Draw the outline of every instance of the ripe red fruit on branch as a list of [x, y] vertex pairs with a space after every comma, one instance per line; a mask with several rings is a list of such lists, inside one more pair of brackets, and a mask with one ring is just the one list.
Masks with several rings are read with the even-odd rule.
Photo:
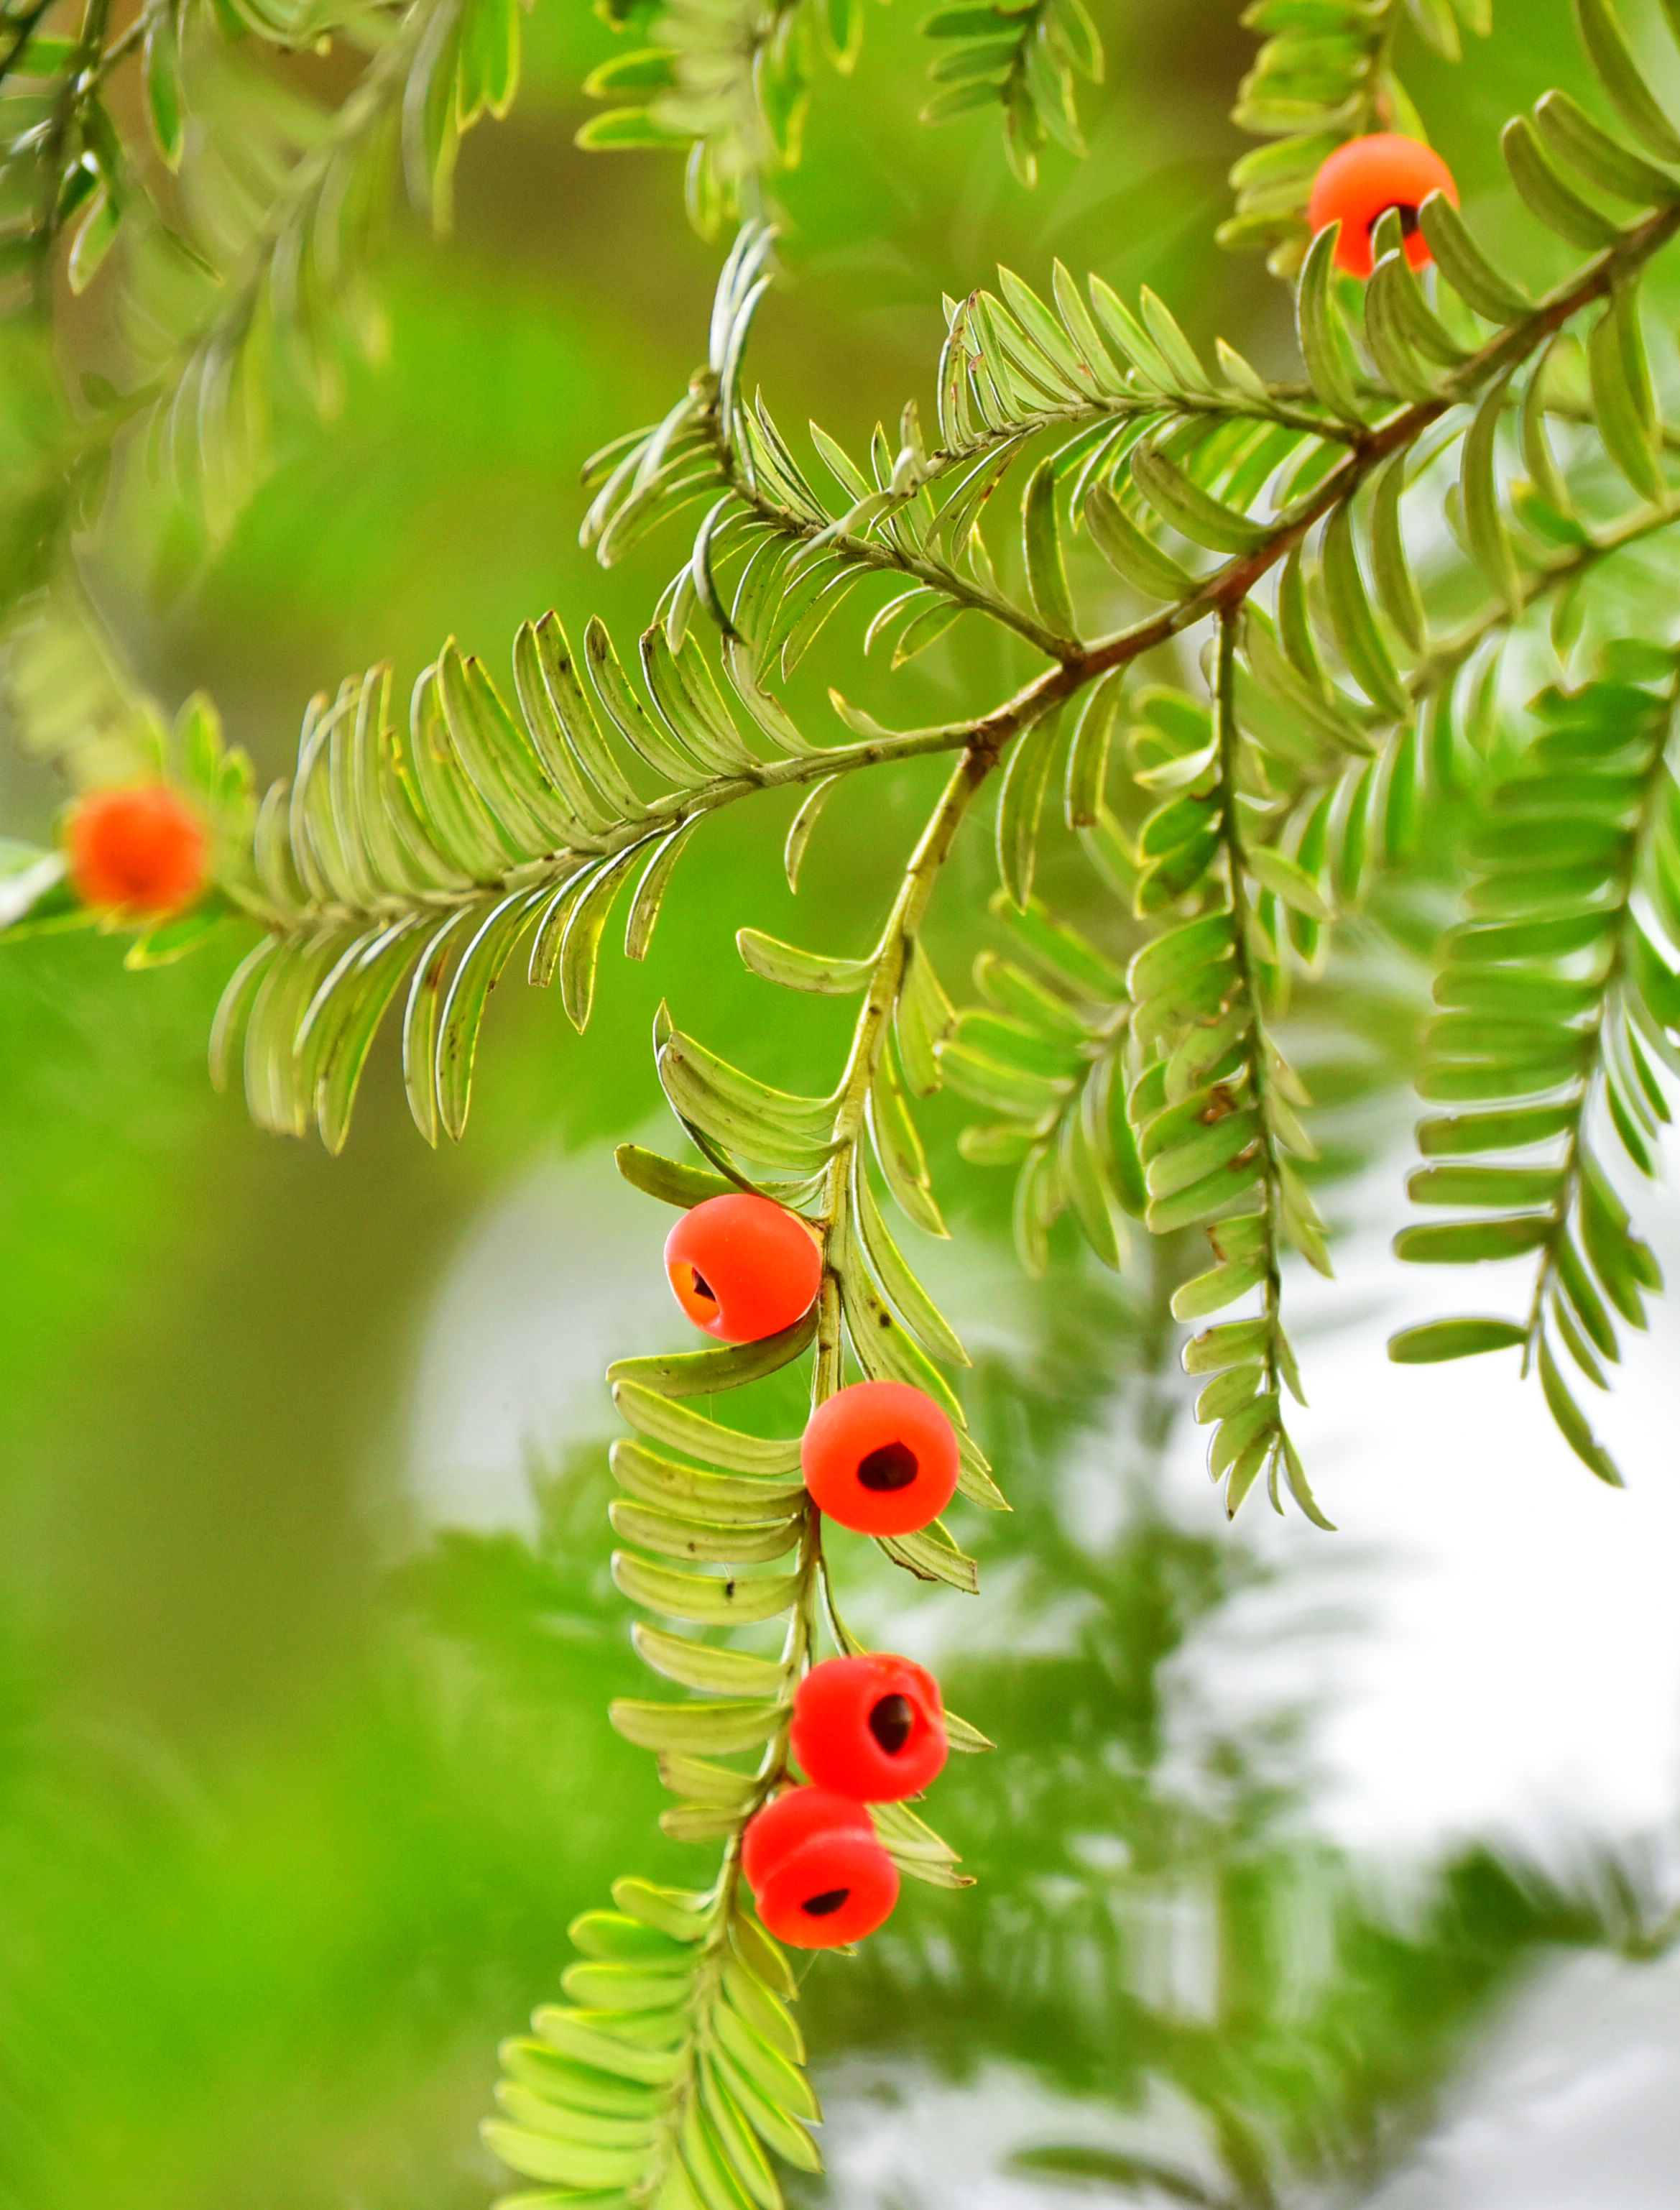
[[1432, 257], [1418, 223], [1418, 209], [1430, 192], [1440, 190], [1456, 205], [1459, 198], [1452, 175], [1439, 155], [1420, 142], [1398, 134], [1382, 133], [1354, 139], [1335, 150], [1320, 167], [1310, 193], [1307, 218], [1315, 236], [1334, 223], [1340, 225], [1334, 255], [1336, 265], [1355, 276], [1369, 277], [1375, 264], [1370, 235], [1380, 216], [1391, 207], [1399, 212], [1406, 235], [1406, 257], [1414, 269], [1423, 268]]
[[154, 919], [183, 910], [201, 896], [208, 880], [208, 839], [202, 824], [184, 800], [170, 787], [162, 782], [93, 792], [78, 803], [68, 824], [69, 874], [72, 885], [87, 905]]
[[959, 1449], [952, 1424], [930, 1396], [906, 1384], [872, 1380], [841, 1390], [816, 1407], [804, 1432], [800, 1458], [807, 1488], [821, 1510], [846, 1527], [870, 1535], [904, 1535], [925, 1526], [944, 1509], [957, 1486]]
[[756, 1814], [745, 1829], [741, 1863], [766, 1929], [790, 1946], [810, 1948], [834, 1947], [854, 1941], [876, 1930], [890, 1914], [898, 1899], [899, 1877], [862, 1803], [825, 1789], [806, 1785], [790, 1790]]
[[809, 1308], [821, 1283], [822, 1255], [815, 1238], [796, 1215], [758, 1195], [744, 1193], [711, 1198], [684, 1214], [665, 1243], [665, 1263], [671, 1287], [685, 1313], [701, 1328], [726, 1342], [760, 1341], [795, 1324]]
[[938, 1684], [925, 1669], [896, 1654], [875, 1653], [833, 1658], [818, 1664], [802, 1681], [796, 1694], [791, 1731], [792, 1748], [801, 1766], [816, 1785], [867, 1802], [895, 1801], [917, 1793], [935, 1778], [947, 1760], [948, 1743]]

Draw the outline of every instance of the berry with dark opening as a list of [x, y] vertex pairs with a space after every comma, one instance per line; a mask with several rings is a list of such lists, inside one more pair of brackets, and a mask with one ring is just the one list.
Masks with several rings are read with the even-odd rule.
[[673, 1291], [684, 1313], [701, 1328], [726, 1342], [753, 1342], [777, 1334], [801, 1319], [816, 1295], [822, 1276], [822, 1253], [811, 1233], [796, 1215], [758, 1195], [744, 1193], [714, 1197], [689, 1211], [672, 1230], [665, 1246], [665, 1264]]
[[1337, 148], [1320, 167], [1310, 193], [1307, 218], [1315, 236], [1333, 225], [1340, 226], [1334, 256], [1336, 265], [1357, 277], [1369, 277], [1374, 266], [1372, 232], [1381, 215], [1391, 208], [1399, 212], [1406, 238], [1406, 257], [1414, 269], [1423, 268], [1433, 257], [1418, 223], [1418, 210], [1430, 193], [1441, 190], [1456, 207], [1459, 198], [1452, 175], [1439, 155], [1421, 142], [1398, 134], [1379, 133], [1353, 140]]
[[891, 1913], [898, 1898], [897, 1869], [879, 1841], [863, 1803], [820, 1787], [792, 1788], [757, 1813], [745, 1829], [741, 1862], [761, 1919], [770, 1934], [792, 1947], [824, 1949], [849, 1944], [876, 1930]]
[[821, 1510], [848, 1529], [875, 1536], [907, 1534], [929, 1525], [945, 1508], [956, 1488], [959, 1464], [957, 1439], [948, 1419], [930, 1397], [907, 1384], [872, 1380], [841, 1390], [816, 1407], [804, 1434], [801, 1454], [806, 1487]]
[[208, 839], [203, 824], [184, 800], [169, 785], [157, 783], [95, 791], [81, 800], [69, 818], [66, 835], [70, 883], [87, 906], [155, 919], [184, 910], [201, 897], [208, 880]]
[[791, 1731], [792, 1748], [802, 1768], [816, 1785], [868, 1802], [895, 1801], [918, 1793], [935, 1778], [947, 1760], [948, 1744], [938, 1684], [925, 1669], [898, 1655], [876, 1653], [824, 1660], [804, 1676], [796, 1694]]

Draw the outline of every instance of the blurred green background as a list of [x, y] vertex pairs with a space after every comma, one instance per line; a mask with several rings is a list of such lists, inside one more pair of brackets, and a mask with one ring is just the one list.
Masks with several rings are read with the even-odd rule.
[[[521, 1530], [439, 1525], [418, 1402], [443, 1286], [479, 1223], [520, 1208], [547, 1162], [647, 1128], [659, 1102], [646, 1038], [662, 996], [714, 1047], [792, 1086], [826, 1087], [839, 1035], [828, 1005], [773, 999], [732, 953], [743, 921], [844, 951], [865, 945], [930, 786], [916, 771], [844, 790], [823, 821], [796, 910], [780, 873], [780, 800], [738, 809], [708, 829], [680, 873], [645, 969], [609, 953], [588, 1036], [522, 987], [497, 996], [465, 1143], [434, 1156], [413, 1135], [388, 1049], [376, 1061], [346, 1156], [263, 1138], [204, 1079], [203, 1039], [233, 940], [172, 969], [124, 975], [119, 941], [76, 935], [14, 945], [0, 965], [0, 2202], [24, 2210], [471, 2210], [497, 2184], [474, 2129], [489, 2101], [496, 2044], [557, 1981], [569, 1919], [628, 1868], [701, 1880], [701, 1856], [659, 1839], [649, 1761], [610, 1735], [603, 1710], [635, 1671], [605, 1565], [603, 1389], [567, 1408], [567, 1449], [531, 1437], [536, 1506]], [[948, 1183], [996, 1321], [974, 1404], [1021, 1509], [983, 1554], [1009, 1597], [975, 1645], [941, 1614], [953, 1700], [1006, 1746], [945, 1783], [939, 1816], [985, 1881], [972, 1898], [915, 1895], [866, 1959], [817, 1972], [807, 2006], [819, 2067], [867, 2117], [871, 2095], [1006, 2059], [1103, 2111], [1145, 2113], [1169, 2086], [1193, 2116], [1166, 2145], [1063, 2155], [1063, 2167], [1123, 2199], [1269, 2202], [1315, 2171], [1375, 2184], [1489, 2002], [1536, 1942], [1610, 1939], [1610, 1917], [1467, 1849], [1401, 1929], [1378, 1912], [1311, 1821], [1292, 1723], [1202, 1712], [1189, 1784], [1172, 1664], [1189, 1635], [1268, 1573], [1237, 1537], [1161, 1507], [1157, 1471], [1176, 1413], [1159, 1288], [1141, 1265], [1117, 1287], [1064, 1252], [1046, 1288], [1020, 1283], [1007, 1253], [1007, 1191], [963, 1168]], [[576, 152], [582, 77], [615, 41], [577, 0], [536, 0], [518, 106], [465, 142], [454, 237], [403, 235], [388, 271], [389, 362], [355, 374], [341, 417], [301, 434], [202, 578], [173, 596], [115, 562], [99, 577], [138, 671], [169, 704], [203, 685], [266, 775], [283, 771], [308, 695], [382, 657], [406, 684], [451, 631], [502, 670], [516, 623], [551, 605], [633, 637], [683, 547], [661, 536], [606, 575], [577, 549], [579, 462], [599, 444], [664, 411], [699, 356], [720, 249], [685, 229], [675, 162]], [[1287, 357], [1286, 302], [1259, 267], [1213, 251], [1236, 138], [1225, 118], [1252, 45], [1229, 0], [1103, 0], [1109, 81], [1088, 97], [1089, 161], [1051, 154], [1035, 195], [1010, 180], [989, 114], [928, 133], [915, 124], [925, 51], [905, 0], [870, 16], [857, 75], [818, 79], [802, 171], [785, 181], [786, 278], [762, 314], [756, 367], [786, 426], [812, 414], [855, 449], [913, 392], [929, 412], [942, 290], [962, 293], [1001, 259], [1041, 284], [1051, 257], [1163, 293], [1199, 340], [1219, 331], [1268, 364]], [[1472, 199], [1495, 184], [1498, 121], [1575, 67], [1565, 0], [1520, 0], [1462, 70], [1411, 53], [1402, 70]], [[829, 679], [901, 724], [993, 695], [1012, 670], [991, 643], [945, 644], [900, 677], [852, 667], [848, 615], [802, 671], [798, 701], [818, 725]], [[972, 841], [940, 909], [951, 974], [985, 939], [985, 854]], [[1099, 1443], [1117, 1507], [1109, 1533], [1082, 1540], [1060, 1470]], [[616, 1187], [599, 1204], [654, 1280], [664, 1222]], [[561, 1210], [548, 1262], [584, 1301], [600, 1250]], [[1104, 892], [1069, 863], [1052, 894], [1100, 937]], [[8, 769], [9, 810], [51, 804], [45, 783]], [[1175, 1909], [1215, 1961], [1176, 1963]], [[1167, 1963], [1147, 1969], [1141, 1927], [1161, 1922]], [[948, 1173], [956, 1112], [930, 1116]], [[1050, 2171], [997, 2200], [1036, 2201]]]

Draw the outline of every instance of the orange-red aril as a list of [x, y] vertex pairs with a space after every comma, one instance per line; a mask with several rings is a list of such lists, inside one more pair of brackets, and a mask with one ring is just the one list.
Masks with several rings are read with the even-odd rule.
[[190, 907], [204, 890], [208, 876], [208, 839], [202, 824], [186, 801], [167, 785], [162, 782], [95, 791], [79, 801], [69, 818], [67, 831], [69, 880], [87, 905], [154, 920]]
[[1352, 140], [1336, 149], [1320, 167], [1310, 194], [1307, 218], [1315, 236], [1333, 225], [1340, 225], [1334, 257], [1338, 266], [1357, 277], [1369, 277], [1373, 269], [1372, 231], [1382, 214], [1391, 208], [1399, 211], [1406, 233], [1406, 254], [1412, 268], [1423, 268], [1432, 257], [1417, 222], [1418, 210], [1430, 193], [1441, 190], [1456, 206], [1459, 197], [1452, 175], [1440, 156], [1421, 142], [1397, 134], [1382, 132]]
[[906, 1534], [927, 1525], [945, 1508], [956, 1488], [959, 1465], [958, 1443], [951, 1423], [930, 1396], [905, 1383], [872, 1380], [840, 1390], [815, 1409], [802, 1440], [802, 1466], [808, 1490], [822, 1511], [850, 1530], [876, 1536]]
[[747, 1826], [741, 1862], [761, 1919], [770, 1934], [792, 1947], [824, 1949], [849, 1944], [876, 1930], [889, 1916], [898, 1899], [898, 1871], [876, 1836], [864, 1804], [828, 1790], [807, 1786], [790, 1790], [762, 1809]]
[[902, 1657], [885, 1652], [827, 1659], [807, 1674], [797, 1689], [791, 1731], [792, 1749], [801, 1767], [816, 1785], [867, 1802], [894, 1801], [918, 1793], [936, 1778], [946, 1761], [948, 1743], [938, 1684], [925, 1669]]
[[801, 1319], [816, 1295], [822, 1276], [822, 1254], [813, 1235], [796, 1215], [756, 1194], [742, 1193], [711, 1198], [686, 1212], [665, 1241], [665, 1262], [671, 1285], [683, 1310], [699, 1327], [726, 1342], [752, 1342], [779, 1333]]

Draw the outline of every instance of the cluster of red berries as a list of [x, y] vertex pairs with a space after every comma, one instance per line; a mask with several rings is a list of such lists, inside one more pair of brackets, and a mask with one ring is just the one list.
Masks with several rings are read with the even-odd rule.
[[868, 1804], [896, 1801], [920, 1791], [942, 1768], [948, 1748], [938, 1684], [924, 1668], [902, 1657], [882, 1653], [829, 1659], [811, 1669], [796, 1692], [790, 1745], [810, 1784], [790, 1788], [761, 1809], [747, 1826], [742, 1865], [761, 1918], [768, 1931], [792, 1946], [817, 1949], [851, 1943], [875, 1931], [891, 1913], [900, 1893], [897, 1869], [876, 1834]]
[[1419, 269], [1432, 258], [1418, 222], [1419, 207], [1430, 194], [1439, 190], [1456, 206], [1459, 198], [1450, 171], [1434, 151], [1419, 142], [1398, 134], [1379, 133], [1353, 140], [1335, 149], [1318, 171], [1309, 198], [1308, 220], [1314, 237], [1333, 226], [1339, 226], [1334, 257], [1338, 267], [1359, 278], [1370, 277], [1373, 269], [1372, 232], [1382, 215], [1392, 209], [1400, 214], [1409, 264]]
[[[874, 1536], [902, 1536], [924, 1527], [946, 1507], [956, 1487], [959, 1459], [956, 1435], [945, 1413], [928, 1394], [904, 1383], [875, 1380], [844, 1387], [816, 1408], [801, 1444], [805, 1486], [822, 1511], [847, 1529]], [[665, 1256], [668, 1277], [683, 1310], [704, 1330], [727, 1342], [756, 1342], [792, 1326], [806, 1313], [820, 1287], [822, 1259], [815, 1237], [800, 1218], [765, 1199], [744, 1193], [711, 1199], [686, 1213], [667, 1240]]]
[[155, 782], [99, 790], [81, 800], [70, 815], [65, 830], [69, 880], [85, 905], [154, 921], [185, 910], [202, 894], [208, 879], [208, 842], [203, 824], [184, 800], [168, 784]]
[[[789, 1744], [808, 1782], [788, 1789], [756, 1814], [744, 1835], [742, 1865], [765, 1927], [793, 1947], [831, 1948], [874, 1932], [894, 1909], [899, 1877], [866, 1807], [918, 1793], [944, 1766], [948, 1746], [938, 1684], [924, 1669], [900, 1656], [877, 1654], [828, 1659], [809, 1672], [797, 1689]], [[870, 1535], [904, 1535], [925, 1526], [948, 1505], [958, 1479], [958, 1445], [949, 1419], [925, 1392], [894, 1381], [865, 1381], [839, 1391], [815, 1410], [801, 1442], [804, 1483], [820, 1510], [845, 1527]], [[711, 1199], [686, 1213], [665, 1242], [665, 1269], [680, 1306], [700, 1327], [727, 1342], [759, 1341], [793, 1325], [807, 1313], [821, 1286], [822, 1255], [814, 1235], [798, 1217], [763, 1198], [746, 1193]]]

